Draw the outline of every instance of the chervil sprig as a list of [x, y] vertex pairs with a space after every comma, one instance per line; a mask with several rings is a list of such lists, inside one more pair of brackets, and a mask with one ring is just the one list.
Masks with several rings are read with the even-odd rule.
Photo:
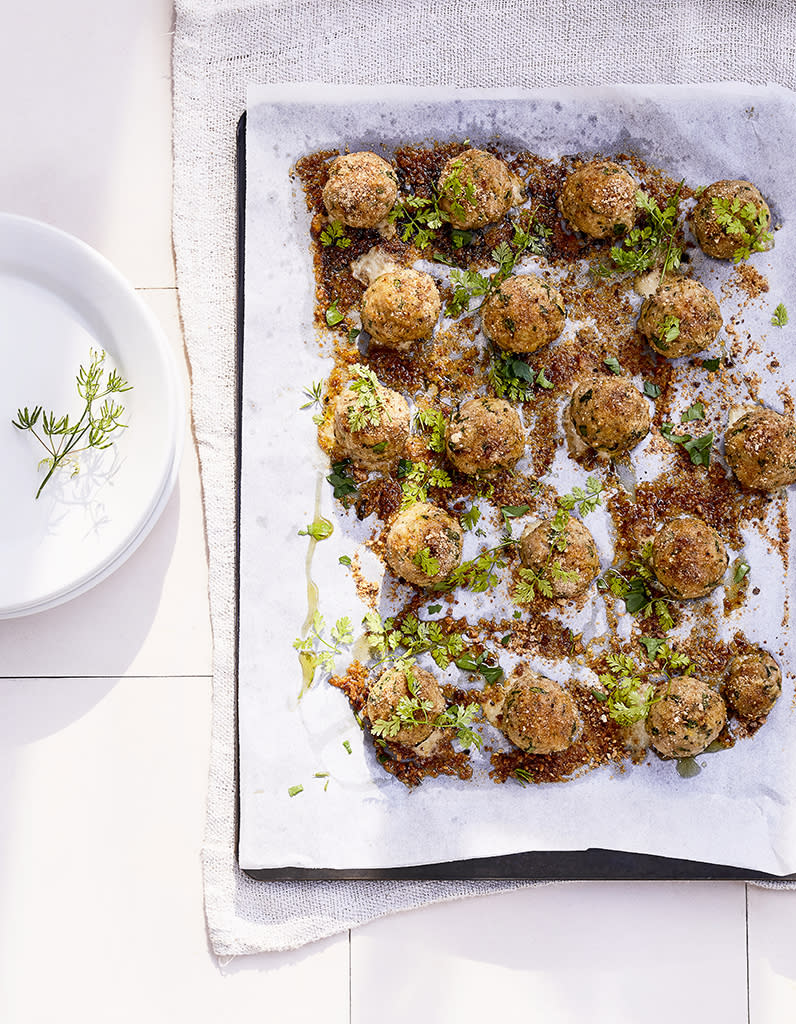
[[646, 214], [646, 223], [643, 227], [631, 229], [619, 244], [612, 247], [609, 255], [613, 266], [598, 263], [593, 272], [595, 276], [606, 277], [617, 272], [625, 272], [639, 275], [657, 266], [661, 267], [658, 288], [663, 283], [666, 273], [679, 267], [682, 256], [682, 248], [673, 244], [678, 224], [679, 200], [683, 182], [682, 180], [662, 210], [654, 198], [641, 190], [636, 193], [636, 206]]
[[462, 746], [480, 748], [482, 741], [481, 736], [473, 730], [472, 725], [475, 716], [481, 709], [475, 702], [467, 705], [453, 704], [437, 715], [432, 715], [434, 707], [433, 702], [420, 697], [416, 680], [411, 667], [407, 665], [403, 668], [410, 696], [400, 697], [393, 714], [389, 719], [378, 719], [371, 723], [371, 730], [375, 736], [389, 740], [395, 738], [402, 729], [423, 725], [428, 725], [436, 729], [448, 729], [455, 730], [457, 739]]
[[351, 239], [347, 237], [343, 225], [338, 221], [332, 221], [323, 228], [320, 236], [321, 242], [324, 247], [334, 246], [341, 249], [345, 249], [351, 245]]
[[656, 700], [654, 686], [642, 680], [640, 670], [634, 659], [624, 654], [606, 656], [606, 661], [610, 671], [599, 674], [599, 680], [603, 689], [592, 691], [597, 700], [605, 704], [608, 715], [621, 726], [630, 726], [647, 717], [650, 709]]
[[630, 560], [621, 570], [614, 567], [609, 568], [597, 582], [598, 589], [609, 592], [624, 601], [627, 612], [634, 616], [642, 616], [655, 615], [664, 634], [673, 628], [674, 622], [669, 609], [673, 602], [660, 591], [651, 566], [652, 542], [648, 542], [637, 557]]
[[402, 458], [398, 463], [397, 474], [401, 482], [402, 494], [401, 511], [418, 502], [425, 502], [428, 497], [428, 492], [430, 487], [449, 488], [452, 483], [450, 476], [443, 470], [429, 465], [424, 462], [414, 462]]
[[353, 631], [350, 617], [341, 617], [335, 622], [330, 632], [330, 640], [325, 637], [325, 620], [317, 610], [312, 619], [308, 635], [294, 640], [293, 646], [298, 652], [299, 660], [303, 670], [305, 682], [302, 688], [302, 693], [312, 685], [316, 671], [320, 669], [330, 672], [334, 669], [335, 661], [343, 652], [342, 647], [350, 644], [353, 640]]
[[358, 363], [353, 366], [354, 379], [349, 385], [349, 389], [355, 393], [354, 401], [348, 407], [348, 419], [352, 431], [360, 431], [371, 425], [376, 426], [380, 425], [382, 417], [386, 412], [385, 402], [379, 390], [379, 383], [375, 373], [366, 366]]
[[445, 440], [446, 420], [442, 412], [429, 408], [418, 410], [415, 417], [415, 426], [428, 430], [430, 434], [428, 445], [429, 449], [440, 454], [445, 450]]
[[765, 251], [773, 240], [773, 234], [767, 230], [769, 219], [767, 210], [752, 203], [743, 203], [739, 198], [731, 199], [714, 195], [711, 202], [717, 224], [722, 227], [726, 235], [737, 237], [739, 244], [733, 255], [733, 262], [737, 264], [748, 258], [754, 252]]
[[129, 391], [132, 386], [113, 369], [103, 384], [105, 351], [90, 350], [90, 360], [88, 368], [81, 365], [76, 380], [77, 391], [85, 404], [78, 419], [70, 420], [68, 413], [58, 418], [53, 411], [44, 412], [42, 406], [37, 406], [31, 411], [26, 407], [17, 411], [17, 419], [11, 422], [19, 430], [30, 431], [48, 453], [38, 464], [47, 468], [47, 472], [35, 495], [36, 500], [57, 469], [70, 465], [73, 477], [79, 473], [80, 467], [78, 456], [89, 449], [102, 450], [113, 445], [112, 433], [127, 426], [120, 421], [125, 408], [106, 396]]

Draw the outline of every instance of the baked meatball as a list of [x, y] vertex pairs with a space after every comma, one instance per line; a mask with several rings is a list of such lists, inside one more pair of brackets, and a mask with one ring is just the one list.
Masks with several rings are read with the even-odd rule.
[[661, 684], [656, 688], [655, 700], [648, 714], [646, 726], [652, 746], [665, 758], [680, 758], [692, 756], [703, 751], [718, 737], [726, 722], [726, 708], [722, 697], [700, 680], [692, 677], [679, 676]]
[[577, 518], [569, 517], [563, 536], [567, 542], [564, 552], [550, 546], [554, 535], [550, 532], [551, 521], [546, 520], [536, 525], [526, 527], [520, 539], [519, 550], [522, 564], [538, 573], [549, 563], [559, 563], [562, 570], [576, 573], [578, 578], [571, 580], [551, 578], [552, 574], [547, 574], [555, 598], [574, 598], [585, 592], [594, 579], [599, 575], [600, 565], [596, 544], [590, 531]]
[[721, 259], [734, 259], [736, 253], [742, 245], [741, 233], [731, 231], [729, 226], [720, 224], [720, 213], [714, 208], [713, 199], [728, 200], [734, 217], [740, 220], [747, 234], [757, 239], [767, 231], [770, 223], [770, 211], [759, 190], [750, 182], [742, 180], [721, 180], [710, 185], [702, 192], [692, 216], [692, 225], [700, 247], [707, 255]]
[[623, 168], [614, 162], [603, 160], [593, 160], [579, 167], [568, 176], [559, 199], [559, 209], [566, 221], [576, 230], [596, 239], [612, 238], [622, 235], [634, 225], [637, 213], [636, 195], [639, 187], [633, 177]]
[[[426, 720], [416, 725], [402, 727], [390, 740], [406, 746], [416, 746], [428, 738], [434, 730], [434, 722], [445, 709], [445, 700], [436, 678], [429, 672], [415, 665], [409, 669], [414, 695], [422, 701], [430, 701], [433, 707], [423, 714]], [[380, 675], [370, 688], [365, 711], [372, 726], [379, 721], [388, 721], [395, 715], [400, 699], [412, 697], [406, 670], [397, 666], [392, 666]]]
[[580, 439], [594, 449], [612, 453], [621, 453], [630, 450], [649, 433], [651, 421], [649, 407], [645, 398], [629, 379], [617, 376], [610, 377], [595, 375], [577, 385], [573, 392], [569, 408], [573, 425]]
[[701, 519], [693, 516], [683, 516], [667, 521], [654, 538], [652, 553], [652, 566], [658, 580], [668, 593], [678, 599], [694, 599], [704, 597], [720, 584], [728, 565], [728, 556], [724, 545], [718, 533]]
[[427, 503], [417, 503], [398, 513], [391, 525], [386, 539], [385, 556], [388, 565], [394, 574], [417, 586], [426, 587], [445, 580], [460, 563], [463, 537], [462, 530], [458, 522], [442, 509]]
[[[335, 402], [334, 419], [334, 436], [341, 451], [357, 465], [367, 469], [375, 469], [392, 463], [401, 454], [410, 431], [410, 412], [407, 402], [400, 394], [376, 382], [371, 370], [363, 369], [367, 376], [351, 384], [339, 394]], [[364, 390], [356, 388], [361, 380]]]
[[565, 750], [575, 742], [581, 734], [583, 726], [576, 704], [571, 695], [556, 682], [534, 672], [526, 665], [520, 663], [506, 680], [506, 695], [503, 706], [503, 730], [510, 741], [521, 750], [538, 755], [545, 755]]
[[371, 283], [364, 293], [362, 308], [362, 322], [364, 328], [377, 343], [396, 349], [407, 349], [416, 341], [430, 337], [441, 311], [441, 298], [433, 278], [428, 274], [411, 269], [398, 269], [382, 274]]
[[726, 701], [736, 712], [740, 718], [755, 720], [768, 715], [782, 691], [782, 676], [779, 666], [770, 653], [758, 648], [756, 651], [734, 657], [728, 667], [728, 674], [723, 687], [723, 696]]
[[[712, 345], [723, 323], [718, 303], [713, 294], [701, 283], [689, 278], [680, 278], [668, 281], [643, 303], [638, 322], [638, 330], [646, 336], [651, 347], [660, 354], [672, 359], [701, 352]], [[666, 321], [668, 317], [676, 318], [677, 336], [667, 340], [669, 326]]]
[[500, 221], [511, 208], [519, 202], [521, 197], [517, 194], [518, 181], [503, 161], [489, 153], [478, 149], [470, 149], [448, 160], [443, 167], [438, 181], [439, 205], [448, 215], [453, 226], [459, 229], [474, 229]]
[[513, 352], [531, 353], [555, 340], [564, 328], [566, 313], [562, 297], [558, 290], [533, 274], [509, 277], [488, 298], [482, 307], [482, 321], [484, 333], [502, 349]]
[[452, 464], [461, 472], [467, 475], [488, 476], [513, 467], [523, 454], [525, 447], [525, 436], [519, 415], [507, 400], [495, 398], [479, 397], [468, 400], [456, 408], [451, 414], [446, 433], [446, 452]]
[[763, 407], [759, 407], [746, 412], [729, 427], [724, 436], [724, 451], [727, 462], [741, 485], [746, 488], [770, 491], [796, 482], [796, 425], [790, 417]]
[[327, 182], [323, 190], [323, 201], [331, 220], [356, 228], [372, 228], [383, 222], [394, 206], [397, 196], [397, 176], [390, 164], [374, 153], [365, 151], [338, 156], [330, 163]]

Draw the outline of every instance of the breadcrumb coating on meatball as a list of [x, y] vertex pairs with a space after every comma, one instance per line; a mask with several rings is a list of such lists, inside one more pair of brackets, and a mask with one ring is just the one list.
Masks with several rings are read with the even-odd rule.
[[329, 165], [328, 179], [323, 191], [323, 201], [331, 220], [356, 228], [374, 228], [383, 222], [394, 206], [397, 196], [397, 176], [390, 164], [373, 152], [364, 151], [338, 156]]
[[595, 375], [579, 383], [574, 389], [569, 407], [569, 411], [576, 433], [584, 443], [597, 450], [613, 453], [625, 452], [633, 448], [649, 433], [651, 421], [649, 406], [645, 398], [629, 379], [616, 376], [611, 377]]
[[796, 482], [796, 424], [792, 418], [761, 406], [746, 412], [727, 429], [724, 436], [724, 451], [727, 462], [740, 484], [745, 488], [770, 491]]
[[597, 547], [591, 532], [577, 518], [569, 517], [563, 535], [566, 545], [563, 551], [550, 547], [555, 535], [551, 531], [551, 521], [547, 520], [526, 527], [520, 539], [519, 550], [523, 565], [539, 573], [550, 563], [559, 563], [562, 570], [567, 573], [576, 573], [576, 579], [561, 579], [547, 574], [554, 598], [572, 599], [585, 592], [599, 574], [600, 566]]
[[441, 309], [441, 298], [434, 279], [426, 273], [407, 268], [389, 271], [375, 279], [366, 290], [363, 297], [362, 312], [363, 327], [375, 341], [387, 347], [398, 349], [408, 349], [414, 342], [430, 337], [439, 317]]
[[[416, 746], [426, 740], [434, 730], [434, 721], [445, 711], [446, 703], [438, 682], [432, 674], [414, 664], [409, 670], [396, 666], [390, 667], [371, 685], [366, 704], [366, 714], [372, 726], [378, 721], [387, 722], [395, 716], [401, 699], [415, 697], [421, 701], [430, 701], [433, 707], [419, 716], [429, 719], [416, 725], [402, 726], [394, 736], [390, 736], [391, 741], [407, 746]], [[407, 671], [411, 672], [413, 694], [407, 679]]]
[[722, 690], [726, 702], [741, 718], [749, 720], [758, 720], [769, 714], [782, 692], [782, 674], [778, 664], [770, 653], [759, 648], [755, 651], [734, 657], [729, 664], [727, 677]]
[[[660, 354], [671, 359], [694, 354], [703, 351], [711, 346], [723, 324], [718, 302], [712, 292], [699, 282], [689, 278], [680, 278], [665, 282], [653, 295], [646, 299], [642, 305], [638, 322], [638, 330], [646, 336], [651, 347]], [[667, 319], [676, 318], [676, 336], [669, 338]]]
[[461, 562], [463, 534], [460, 524], [444, 510], [428, 503], [417, 503], [397, 514], [388, 531], [385, 546], [385, 560], [395, 575], [414, 585], [425, 587], [444, 581]]
[[545, 755], [566, 750], [581, 736], [583, 724], [576, 705], [571, 695], [558, 683], [534, 672], [526, 664], [519, 664], [505, 681], [506, 693], [503, 705], [502, 722], [503, 731], [511, 742], [521, 750], [538, 755]]
[[726, 722], [726, 707], [721, 696], [696, 677], [678, 676], [660, 684], [656, 690], [655, 698], [646, 721], [646, 727], [653, 747], [663, 758], [680, 758], [692, 756], [702, 752], [719, 736]]
[[652, 566], [659, 582], [673, 597], [681, 599], [696, 599], [706, 596], [721, 583], [728, 564], [728, 554], [719, 534], [700, 518], [693, 516], [681, 516], [667, 521], [654, 538], [652, 552]]
[[569, 175], [559, 198], [559, 209], [565, 219], [575, 230], [596, 239], [615, 238], [624, 234], [634, 225], [638, 210], [636, 200], [638, 186], [634, 178], [621, 166], [611, 161], [595, 160], [580, 166]]
[[743, 244], [741, 234], [728, 230], [728, 226], [721, 224], [713, 200], [720, 199], [728, 201], [732, 208], [737, 200], [740, 207], [735, 216], [740, 218], [742, 223], [753, 237], [757, 232], [754, 222], [762, 211], [763, 216], [760, 234], [766, 232], [770, 224], [770, 210], [761, 193], [752, 183], [744, 180], [721, 180], [710, 185], [702, 192], [692, 215], [692, 225], [699, 245], [708, 256], [720, 259], [733, 259]]
[[519, 415], [512, 405], [505, 399], [478, 397], [466, 401], [452, 412], [446, 431], [446, 452], [453, 465], [462, 473], [472, 476], [489, 476], [506, 469], [511, 469], [522, 456], [525, 449], [525, 435]]
[[531, 353], [557, 339], [564, 329], [566, 314], [563, 298], [557, 289], [532, 273], [510, 277], [500, 284], [484, 303], [481, 313], [484, 333], [502, 349], [514, 352]]
[[476, 229], [500, 221], [510, 209], [521, 201], [518, 180], [503, 161], [489, 153], [478, 149], [469, 149], [447, 161], [443, 167], [438, 181], [439, 205], [448, 215], [453, 226], [459, 229]]

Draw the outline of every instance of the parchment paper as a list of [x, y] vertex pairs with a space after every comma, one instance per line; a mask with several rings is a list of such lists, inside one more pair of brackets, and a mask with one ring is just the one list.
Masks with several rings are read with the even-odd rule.
[[[343, 695], [320, 680], [300, 702], [301, 675], [293, 645], [307, 613], [306, 540], [296, 532], [315, 517], [318, 493], [321, 513], [335, 522], [335, 534], [317, 546], [311, 568], [327, 623], [345, 614], [357, 625], [365, 609], [337, 558], [354, 554], [373, 527], [341, 512], [323, 478], [329, 471], [327, 458], [317, 447], [311, 413], [299, 410], [307, 383], [325, 377], [332, 363], [320, 357], [312, 318], [314, 294], [307, 214], [303, 194], [289, 172], [297, 157], [322, 149], [390, 149], [409, 140], [470, 139], [475, 147], [497, 137], [504, 149], [528, 149], [544, 157], [631, 151], [693, 185], [739, 176], [755, 182], [769, 201], [777, 230], [774, 250], [751, 261], [770, 280], [770, 293], [750, 306], [742, 325], [764, 349], [743, 367], [761, 374], [760, 399], [781, 410], [779, 387], [793, 381], [792, 328], [771, 328], [772, 307], [794, 294], [794, 187], [789, 167], [794, 135], [794, 96], [780, 88], [627, 88], [484, 93], [290, 86], [251, 89], [248, 106], [247, 169], [246, 302], [241, 524], [241, 599], [239, 681], [240, 795], [240, 863], [243, 868], [279, 867], [379, 868], [538, 850], [608, 848], [723, 863], [780, 874], [796, 870], [796, 824], [790, 805], [796, 786], [796, 759], [793, 754], [793, 656], [786, 657], [783, 695], [758, 736], [718, 755], [701, 755], [704, 770], [693, 779], [681, 779], [672, 763], [655, 758], [622, 774], [601, 769], [561, 785], [499, 786], [478, 775], [470, 782], [432, 778], [411, 792], [380, 768]], [[728, 636], [740, 628], [749, 639], [777, 651], [785, 639], [783, 616], [794, 578], [752, 530], [743, 549], [761, 593], [727, 623]], [[604, 630], [603, 599], [597, 598], [566, 621], [588, 637]], [[587, 520], [597, 540], [603, 569], [614, 555], [607, 515], [599, 510]], [[549, 474], [560, 494], [588, 475], [561, 455]], [[695, 256], [695, 274], [717, 293], [730, 268]], [[641, 479], [658, 471], [648, 440], [632, 454]], [[532, 667], [554, 678], [565, 678], [567, 666], [531, 658]], [[774, 374], [764, 369], [775, 349], [781, 366]], [[461, 595], [457, 611], [473, 606], [473, 595]], [[508, 673], [517, 659], [501, 654], [501, 664]], [[734, 308], [732, 300], [721, 304], [726, 323]], [[287, 789], [299, 783], [305, 791], [291, 799]], [[477, 550], [469, 536], [465, 559]]]

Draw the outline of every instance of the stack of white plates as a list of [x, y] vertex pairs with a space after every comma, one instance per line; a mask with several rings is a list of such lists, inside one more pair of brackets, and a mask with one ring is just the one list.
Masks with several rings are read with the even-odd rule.
[[[3, 494], [0, 503], [0, 619], [46, 610], [81, 594], [114, 572], [142, 542], [164, 508], [176, 481], [184, 438], [184, 404], [175, 359], [160, 325], [132, 288], [106, 260], [84, 243], [47, 225], [16, 216], [0, 215], [0, 404], [0, 476]], [[114, 432], [110, 449], [82, 453], [78, 475], [58, 469], [36, 500], [35, 495], [46, 471], [37, 464], [47, 453], [31, 433], [13, 427], [18, 408], [40, 406], [75, 419], [85, 406], [75, 387], [79, 366], [89, 366], [92, 351], [104, 350], [106, 375], [114, 368], [133, 388], [114, 398], [123, 404], [125, 429]]]

